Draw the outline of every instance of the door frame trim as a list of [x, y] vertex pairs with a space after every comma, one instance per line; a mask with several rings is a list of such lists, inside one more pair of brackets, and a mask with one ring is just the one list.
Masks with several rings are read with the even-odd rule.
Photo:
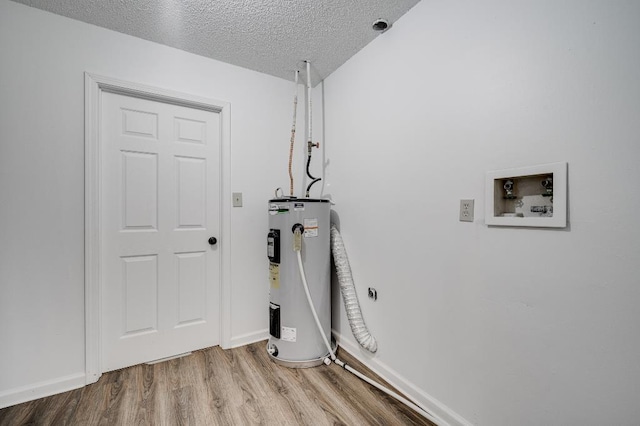
[[101, 331], [102, 327], [101, 305], [102, 297], [101, 268], [101, 185], [101, 140], [100, 136], [102, 95], [105, 92], [113, 93], [219, 113], [221, 128], [220, 155], [220, 192], [221, 196], [220, 215], [220, 309], [220, 345], [224, 350], [231, 347], [230, 241], [231, 198], [231, 141], [230, 137], [231, 111], [231, 104], [227, 102], [116, 79], [85, 72], [85, 321], [85, 362], [86, 384], [97, 382], [102, 373], [101, 351], [102, 341]]

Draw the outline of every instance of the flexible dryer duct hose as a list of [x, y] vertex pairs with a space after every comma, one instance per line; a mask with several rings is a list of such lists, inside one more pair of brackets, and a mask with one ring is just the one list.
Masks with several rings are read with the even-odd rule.
[[350, 266], [342, 238], [335, 225], [331, 225], [330, 236], [332, 253], [339, 283], [348, 319], [353, 335], [361, 346], [365, 349], [373, 353], [377, 352], [377, 343], [375, 339], [368, 330], [363, 318], [353, 280]]

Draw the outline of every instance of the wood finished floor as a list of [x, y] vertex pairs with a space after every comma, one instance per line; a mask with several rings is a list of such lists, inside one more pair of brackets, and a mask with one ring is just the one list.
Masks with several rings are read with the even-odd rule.
[[[277, 365], [270, 360], [265, 349], [265, 341], [225, 351], [217, 347], [196, 351], [190, 356], [153, 365], [139, 365], [103, 374], [97, 383], [79, 389], [21, 404], [0, 410], [0, 426], [17, 425], [283, 425], [432, 425], [426, 419], [334, 364], [307, 369], [290, 369]], [[338, 355], [355, 368], [373, 378], [381, 380], [343, 350]]]

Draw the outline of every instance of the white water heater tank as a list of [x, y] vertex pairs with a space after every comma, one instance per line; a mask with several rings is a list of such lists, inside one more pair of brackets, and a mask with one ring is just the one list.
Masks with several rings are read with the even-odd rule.
[[331, 340], [330, 201], [325, 199], [293, 198], [286, 197], [269, 200], [269, 230], [267, 238], [267, 247], [269, 262], [270, 297], [269, 312], [269, 329], [270, 335], [267, 349], [272, 359], [279, 364], [295, 368], [311, 367], [322, 363], [328, 352], [316, 325], [306, 297], [300, 275], [296, 253], [293, 248], [295, 226], [302, 226], [302, 243], [301, 254], [311, 297], [327, 340]]

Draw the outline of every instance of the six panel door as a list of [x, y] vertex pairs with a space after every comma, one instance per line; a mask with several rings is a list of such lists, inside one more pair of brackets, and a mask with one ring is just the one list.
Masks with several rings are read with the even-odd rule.
[[209, 243], [209, 237], [218, 237], [220, 218], [220, 121], [218, 113], [110, 93], [102, 93], [101, 134], [102, 158], [101, 163], [102, 195], [101, 229], [102, 251], [102, 363], [104, 372], [219, 344], [220, 333], [219, 324], [220, 255], [217, 245]]

